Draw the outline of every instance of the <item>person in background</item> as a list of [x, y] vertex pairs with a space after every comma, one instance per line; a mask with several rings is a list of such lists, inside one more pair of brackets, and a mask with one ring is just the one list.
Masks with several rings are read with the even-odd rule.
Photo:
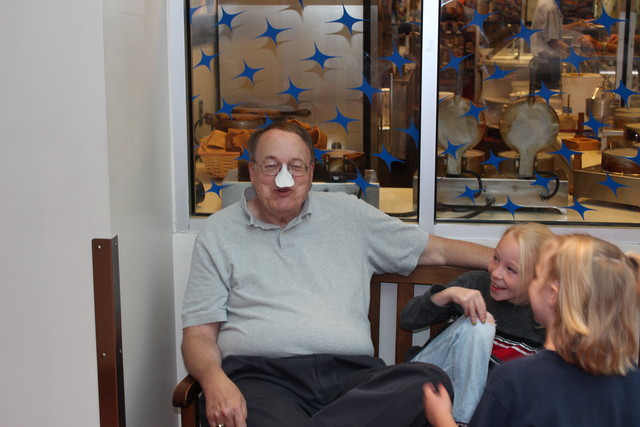
[[[536, 320], [547, 329], [545, 349], [529, 357], [519, 359], [499, 366], [490, 378], [480, 402], [468, 426], [528, 426], [537, 427], [594, 426], [621, 427], [640, 425], [640, 406], [636, 403], [640, 392], [640, 374], [637, 363], [639, 345], [640, 303], [640, 256], [626, 255], [615, 245], [584, 234], [557, 236], [545, 247], [536, 268], [535, 277], [529, 289], [531, 304]], [[455, 426], [451, 413], [451, 402], [443, 387], [427, 383], [424, 387], [424, 405], [426, 416], [434, 427]]]
[[452, 391], [448, 377], [439, 367], [423, 363], [405, 363], [387, 367], [381, 359], [374, 357], [368, 317], [371, 274], [386, 272], [408, 274], [418, 265], [455, 265], [485, 269], [493, 252], [490, 247], [433, 236], [416, 226], [389, 216], [356, 197], [342, 193], [311, 192], [315, 153], [308, 132], [293, 122], [277, 122], [253, 133], [249, 142], [251, 184], [240, 201], [208, 217], [196, 238], [182, 313], [183, 331], [182, 351], [187, 369], [203, 388], [202, 425], [231, 427], [312, 426], [422, 426], [428, 424], [421, 408], [423, 382], [443, 382]]
[[570, 45], [563, 40], [563, 31], [572, 30], [580, 26], [587, 25], [583, 20], [563, 25], [563, 16], [557, 0], [538, 0], [532, 21], [531, 30], [538, 30], [531, 36], [530, 41], [531, 52], [537, 64], [534, 85], [536, 89], [540, 88], [543, 81], [548, 89], [556, 89], [560, 88], [561, 70], [561, 60], [570, 54]]
[[560, 60], [568, 55], [570, 51], [569, 46], [562, 40], [562, 29], [563, 17], [556, 0], [538, 0], [534, 14], [531, 30], [539, 30], [531, 36], [530, 41], [531, 51], [533, 56], [537, 62], [537, 68], [535, 80], [535, 87], [539, 89], [543, 81], [548, 88], [556, 89], [560, 86]]
[[410, 300], [401, 312], [400, 323], [402, 328], [410, 330], [422, 329], [436, 323], [445, 322], [452, 318], [457, 319], [434, 339], [427, 342], [410, 360], [434, 364], [442, 368], [452, 380], [455, 396], [453, 415], [455, 420], [462, 423], [468, 423], [480, 398], [487, 379], [488, 371], [498, 364], [536, 352], [544, 343], [544, 329], [535, 321], [529, 304], [528, 287], [534, 275], [534, 267], [544, 243], [554, 236], [549, 227], [536, 223], [521, 223], [510, 227], [504, 233], [495, 250], [487, 271], [473, 271], [460, 276], [445, 286], [434, 285], [423, 294]]

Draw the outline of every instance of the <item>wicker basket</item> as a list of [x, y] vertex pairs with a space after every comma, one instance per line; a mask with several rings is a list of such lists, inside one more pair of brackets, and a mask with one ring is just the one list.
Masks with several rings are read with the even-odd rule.
[[238, 167], [238, 163], [237, 159], [242, 154], [239, 152], [231, 152], [219, 149], [213, 149], [205, 147], [205, 144], [201, 144], [198, 149], [198, 153], [205, 165], [207, 172], [215, 179], [223, 179], [230, 170]]

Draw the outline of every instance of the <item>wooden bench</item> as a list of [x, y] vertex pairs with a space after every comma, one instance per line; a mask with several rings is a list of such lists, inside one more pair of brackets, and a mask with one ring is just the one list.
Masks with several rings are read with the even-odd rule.
[[[403, 307], [414, 295], [414, 285], [430, 285], [436, 283], [446, 284], [454, 278], [469, 270], [465, 268], [442, 266], [420, 266], [407, 276], [396, 274], [388, 274], [374, 275], [371, 280], [371, 299], [369, 313], [369, 318], [371, 326], [371, 335], [376, 357], [379, 353], [380, 321], [381, 283], [397, 283], [396, 294], [397, 298], [396, 307], [395, 352], [395, 363], [402, 362], [405, 354], [412, 345], [412, 333], [399, 327], [399, 316]], [[173, 406], [179, 408], [181, 413], [181, 427], [199, 427], [199, 396], [201, 392], [201, 387], [193, 377], [187, 375], [176, 387], [173, 394]], [[430, 333], [437, 333], [436, 327], [432, 326]]]

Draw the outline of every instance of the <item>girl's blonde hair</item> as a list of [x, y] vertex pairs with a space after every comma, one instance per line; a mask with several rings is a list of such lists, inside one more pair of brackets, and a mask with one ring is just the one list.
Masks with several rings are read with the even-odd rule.
[[544, 244], [556, 235], [545, 225], [532, 222], [527, 223], [517, 223], [505, 230], [503, 237], [510, 234], [514, 237], [518, 245], [520, 255], [519, 259], [520, 291], [528, 301], [528, 289], [535, 273], [535, 265], [538, 259]]
[[548, 247], [550, 253], [547, 264], [545, 281], [548, 287], [554, 282], [559, 287], [553, 327], [553, 342], [559, 355], [566, 361], [577, 365], [584, 370], [595, 375], [624, 375], [631, 369], [638, 356], [640, 315], [640, 258], [636, 255], [627, 256], [615, 245], [585, 234], [574, 234], [557, 237], [554, 243]]

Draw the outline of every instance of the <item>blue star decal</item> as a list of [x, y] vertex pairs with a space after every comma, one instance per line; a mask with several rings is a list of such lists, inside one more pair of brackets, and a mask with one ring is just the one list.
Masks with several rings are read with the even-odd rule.
[[476, 190], [471, 188], [466, 185], [465, 186], [465, 191], [460, 195], [454, 198], [456, 198], [456, 199], [464, 197], [465, 197], [469, 198], [475, 205], [475, 195], [479, 193], [479, 190]]
[[329, 152], [333, 150], [321, 150], [317, 148], [314, 147], [315, 157], [317, 161], [321, 162], [323, 161], [322, 157], [324, 154]]
[[396, 46], [394, 44], [393, 51], [393, 55], [386, 57], [381, 57], [381, 59], [387, 60], [395, 64], [396, 68], [397, 68], [400, 76], [402, 76], [403, 66], [408, 63], [415, 63], [415, 62], [407, 59], [400, 55], [398, 51]]
[[349, 134], [347, 127], [350, 122], [355, 121], [359, 121], [356, 119], [352, 119], [345, 116], [341, 113], [337, 107], [336, 108], [336, 116], [334, 119], [325, 121], [326, 122], [333, 122], [338, 124], [344, 128], [348, 135], [348, 132]]
[[302, 9], [304, 9], [304, 7], [303, 0], [298, 0], [299, 3]]
[[269, 117], [268, 115], [265, 115], [265, 123], [261, 126], [256, 129], [261, 129], [266, 127], [273, 123], [273, 122]]
[[449, 52], [449, 61], [447, 65], [443, 67], [440, 71], [450, 68], [454, 69], [458, 74], [459, 72], [462, 61], [471, 55], [471, 54], [464, 55], [459, 57], [455, 56], [452, 52]]
[[504, 161], [506, 160], [506, 158], [500, 157], [494, 154], [492, 150], [490, 150], [490, 158], [481, 164], [485, 164], [493, 166], [496, 170], [497, 171], [499, 171], [499, 164]]
[[589, 120], [584, 122], [583, 124], [589, 127], [593, 130], [594, 133], [596, 138], [599, 138], [599, 129], [602, 127], [607, 126], [612, 127], [612, 125], [606, 124], [597, 120], [592, 116], [589, 116]]
[[369, 183], [363, 178], [358, 169], [356, 169], [357, 175], [356, 179], [352, 180], [346, 180], [349, 182], [353, 182], [357, 184], [366, 196], [366, 191], [368, 187], [380, 187]]
[[347, 88], [354, 90], [358, 90], [362, 92], [366, 95], [369, 100], [370, 104], [372, 101], [372, 95], [377, 92], [382, 92], [382, 90], [377, 89], [371, 86], [366, 79], [366, 78], [363, 74], [363, 80], [362, 84], [358, 87]]
[[378, 154], [372, 153], [372, 155], [382, 159], [387, 165], [387, 166], [390, 171], [391, 167], [392, 162], [399, 162], [403, 163], [405, 162], [401, 160], [396, 158], [389, 153], [384, 145], [382, 147], [382, 152]]
[[563, 140], [562, 144], [562, 148], [557, 151], [549, 153], [552, 154], [558, 154], [564, 157], [568, 164], [571, 165], [571, 155], [580, 154], [581, 152], [570, 150], [565, 144]]
[[508, 195], [508, 200], [506, 204], [501, 207], [506, 210], [507, 210], [511, 213], [513, 218], [515, 218], [515, 211], [522, 208], [523, 207], [516, 204], [511, 201], [509, 196]]
[[200, 6], [190, 8], [190, 22], [192, 22], [193, 17], [196, 12], [204, 6], [202, 5]]
[[310, 89], [300, 88], [294, 85], [290, 78], [291, 77], [288, 78], [289, 84], [289, 88], [284, 91], [277, 93], [280, 94], [288, 94], [292, 96], [293, 96], [297, 103], [298, 101], [299, 103], [299, 96], [302, 92], [307, 91], [312, 89]]
[[536, 186], [534, 185], [540, 186], [544, 188], [548, 191], [549, 191], [549, 182], [555, 179], [553, 178], [548, 178], [540, 176], [537, 172], [534, 171], [535, 179], [536, 177], [535, 181], [530, 184], [532, 186]]
[[198, 67], [199, 66], [206, 66], [211, 72], [211, 63], [214, 58], [220, 54], [218, 53], [213, 54], [215, 55], [206, 55], [202, 49], [200, 49], [201, 53], [201, 59], [199, 63], [193, 67], [194, 69]]
[[522, 38], [529, 46], [530, 44], [530, 40], [531, 36], [537, 32], [542, 30], [543, 29], [531, 30], [533, 29], [528, 29], [522, 20], [520, 20], [520, 31], [516, 34], [515, 35], [508, 38], [507, 39], [507, 40], [511, 39]]
[[317, 62], [321, 67], [323, 70], [325, 67], [325, 63], [328, 59], [335, 58], [339, 58], [339, 56], [331, 56], [323, 54], [318, 48], [316, 43], [314, 42], [315, 51], [314, 55], [310, 56], [311, 57], [301, 59], [301, 61], [307, 60], [311, 60]]
[[395, 129], [407, 133], [412, 138], [416, 147], [418, 147], [420, 138], [419, 131], [416, 127], [414, 123], [412, 116], [410, 119], [410, 124], [409, 128], [403, 129]]
[[359, 22], [365, 21], [364, 19], [360, 19], [352, 17], [347, 11], [343, 3], [343, 14], [341, 18], [332, 21], [328, 21], [325, 23], [340, 23], [347, 27], [350, 33], [353, 34], [353, 25]]
[[603, 26], [607, 31], [610, 36], [611, 26], [618, 22], [628, 22], [628, 20], [616, 19], [608, 15], [603, 5], [601, 15], [598, 19], [592, 20], [587, 22], [598, 24]]
[[517, 70], [513, 69], [515, 70], [506, 70], [508, 71], [503, 70], [499, 67], [495, 61], [494, 62], [494, 72], [488, 77], [483, 80], [487, 81], [486, 80], [496, 79], [500, 79]]
[[262, 37], [266, 37], [272, 39], [272, 40], [277, 47], [278, 45], [277, 38], [280, 33], [292, 29], [290, 28], [283, 28], [279, 29], [272, 26], [269, 21], [270, 20], [266, 19], [267, 26], [267, 30], [262, 34], [254, 38], [255, 39], [261, 38]]
[[485, 37], [486, 38], [483, 27], [483, 24], [485, 20], [496, 12], [488, 13], [490, 14], [482, 14], [478, 13], [477, 9], [474, 8], [474, 15], [471, 21], [467, 24], [458, 30], [459, 31], [467, 27], [474, 25], [478, 26], [484, 38]]
[[574, 210], [580, 214], [583, 220], [585, 219], [584, 214], [585, 212], [590, 210], [594, 210], [595, 209], [588, 208], [579, 203], [580, 202], [575, 201], [573, 205], [574, 206], [567, 206], [567, 209], [571, 209]]
[[624, 101], [624, 105], [628, 106], [628, 99], [631, 95], [635, 95], [640, 93], [638, 92], [633, 91], [629, 89], [628, 89], [622, 80], [619, 81], [619, 86], [614, 90], [605, 90], [605, 92], [611, 92], [615, 93], [621, 97]]
[[243, 149], [241, 155], [235, 159], [233, 160], [240, 160], [251, 161], [249, 151], [245, 149]]
[[229, 29], [232, 33], [233, 32], [232, 23], [233, 19], [234, 19], [239, 15], [245, 12], [246, 11], [242, 11], [238, 13], [234, 14], [227, 13], [225, 9], [221, 6], [222, 14], [215, 26], [221, 26], [226, 25]]
[[547, 88], [543, 80], [541, 83], [541, 87], [538, 91], [533, 94], [540, 97], [541, 97], [546, 100], [547, 104], [549, 104], [551, 96], [564, 93], [565, 92], [555, 91], [551, 90]]
[[213, 179], [211, 181], [211, 186], [207, 191], [206, 189], [205, 193], [211, 192], [217, 194], [219, 198], [220, 196], [220, 191], [224, 188], [230, 186], [228, 185], [220, 185], [222, 186], [217, 185]]
[[440, 154], [443, 155], [450, 154], [455, 159], [457, 159], [457, 155], [460, 148], [469, 144], [465, 143], [464, 143], [457, 145], [452, 143], [451, 141], [447, 140], [448, 143], [447, 148]]
[[639, 165], [640, 165], [640, 149], [638, 149], [636, 153], [636, 156], [632, 157], [625, 157], [627, 158], [631, 160], [632, 160]]
[[607, 177], [605, 181], [599, 183], [597, 184], [603, 185], [607, 187], [612, 190], [617, 199], [618, 196], [617, 193], [618, 188], [623, 187], [630, 187], [630, 186], [618, 183], [610, 176], [609, 172], [606, 172]]
[[488, 108], [489, 107], [479, 107], [475, 106], [473, 102], [470, 102], [470, 107], [468, 111], [464, 114], [457, 118], [461, 118], [467, 116], [472, 116], [477, 120], [475, 121], [480, 121], [480, 120], [479, 116], [481, 112]]
[[232, 112], [233, 108], [241, 104], [237, 103], [239, 104], [228, 104], [224, 98], [221, 100], [223, 101], [223, 105], [220, 110], [217, 111], [217, 113], [221, 113], [226, 114], [231, 118], [232, 118]]
[[588, 60], [597, 59], [597, 58], [588, 57], [584, 57], [577, 54], [576, 53], [572, 46], [570, 46], [570, 55], [565, 58], [561, 60], [557, 61], [558, 62], [564, 62], [572, 64], [575, 68], [579, 76], [580, 74], [580, 70], [579, 66], [581, 62]]
[[200, 95], [201, 94], [197, 94], [191, 97], [191, 101], [193, 101], [199, 97]]
[[244, 70], [238, 75], [232, 78], [233, 79], [244, 77], [248, 78], [255, 87], [254, 76], [258, 71], [265, 69], [263, 68], [265, 67], [257, 68], [253, 68], [248, 65], [244, 59], [243, 60], [244, 66]]

